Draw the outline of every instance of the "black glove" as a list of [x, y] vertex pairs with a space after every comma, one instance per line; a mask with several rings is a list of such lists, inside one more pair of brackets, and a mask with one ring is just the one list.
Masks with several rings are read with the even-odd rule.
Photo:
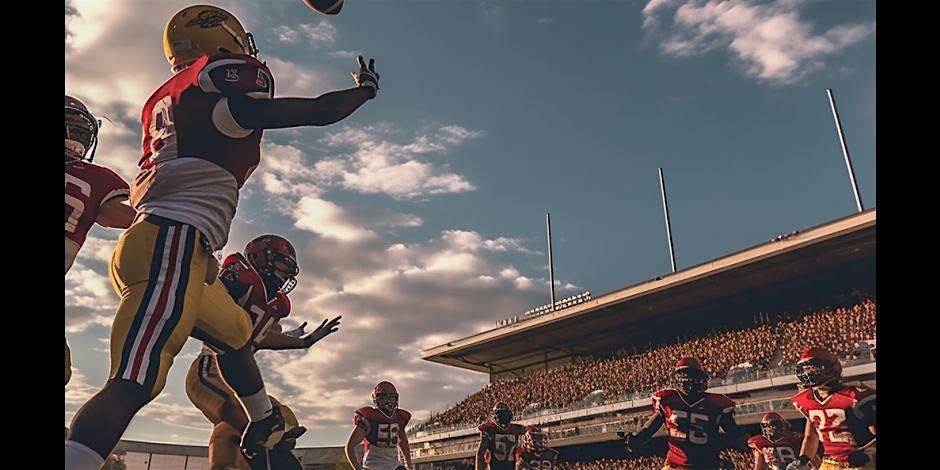
[[271, 415], [259, 421], [251, 422], [245, 430], [242, 436], [240, 447], [247, 460], [252, 459], [264, 450], [271, 448], [280, 441], [284, 433], [285, 425], [284, 419], [280, 411], [280, 407], [274, 406]]
[[341, 316], [339, 316], [331, 320], [324, 320], [316, 330], [303, 337], [302, 338], [304, 348], [308, 348], [325, 337], [337, 331], [338, 329]]
[[871, 459], [869, 455], [862, 449], [858, 449], [853, 451], [848, 454], [848, 460], [849, 466], [854, 467], [859, 467], [864, 465], [868, 463]]
[[[374, 67], [374, 58], [370, 59], [368, 67], [366, 65], [363, 56], [359, 55], [357, 58], [359, 65], [359, 72], [351, 73], [358, 87], [371, 87], [376, 93], [379, 88], [378, 84], [379, 76]], [[373, 98], [375, 95], [373, 92]]]
[[722, 458], [720, 459], [719, 460], [719, 467], [718, 465], [719, 470], [734, 470], [735, 468], [733, 461], [727, 458]]

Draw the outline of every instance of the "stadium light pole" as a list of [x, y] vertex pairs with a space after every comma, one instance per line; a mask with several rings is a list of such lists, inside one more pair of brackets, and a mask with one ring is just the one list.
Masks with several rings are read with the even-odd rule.
[[841, 147], [847, 168], [857, 207], [857, 211], [861, 212], [864, 210], [859, 191], [857, 185], [853, 168], [845, 140], [839, 116], [836, 107], [832, 90], [827, 88], [827, 93], [840, 142]]
[[554, 276], [553, 272], [552, 249], [551, 230], [550, 213], [546, 213], [547, 247], [548, 245], [548, 259], [550, 279], [550, 307], [549, 311], [555, 311], [555, 299]]
[[676, 264], [673, 245], [669, 215], [663, 173], [661, 166], [658, 170], [664, 214], [667, 237], [672, 272], [676, 273]]

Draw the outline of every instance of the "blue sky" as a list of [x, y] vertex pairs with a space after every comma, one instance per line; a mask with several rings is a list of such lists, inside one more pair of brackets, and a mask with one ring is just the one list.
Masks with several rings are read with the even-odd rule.
[[[299, 445], [338, 445], [346, 441], [353, 409], [368, 403], [371, 388], [378, 380], [392, 379], [402, 392], [402, 405], [421, 419], [479, 389], [487, 377], [420, 361], [419, 350], [492, 327], [497, 320], [546, 302], [548, 290], [544, 216], [552, 212], [555, 272], [559, 297], [587, 289], [598, 295], [669, 272], [656, 170], [664, 167], [679, 269], [853, 212], [855, 206], [824, 89], [834, 90], [865, 207], [875, 207], [875, 2], [855, 1], [708, 2], [650, 1], [347, 1], [340, 15], [325, 17], [296, 2], [216, 2], [234, 13], [253, 34], [274, 76], [278, 96], [311, 96], [352, 85], [356, 53], [374, 58], [381, 77], [379, 97], [336, 126], [265, 132], [262, 164], [244, 189], [226, 255], [261, 233], [285, 234], [301, 252], [300, 286], [292, 295], [294, 312], [287, 322], [315, 321], [335, 312], [345, 315], [341, 331], [307, 352], [260, 354], [269, 391], [293, 407], [311, 430]], [[66, 3], [66, 91], [86, 101], [94, 114], [107, 116], [96, 160], [131, 179], [139, 156], [139, 111], [149, 94], [171, 75], [160, 44], [163, 25], [185, 2], [117, 2], [72, 0]], [[66, 391], [66, 422], [107, 377], [107, 336], [116, 301], [105, 268], [118, 232], [95, 228], [66, 280], [66, 326], [77, 374]], [[183, 379], [199, 345], [191, 340], [175, 363], [165, 392], [134, 419], [126, 438], [207, 444], [210, 426], [184, 395]]]

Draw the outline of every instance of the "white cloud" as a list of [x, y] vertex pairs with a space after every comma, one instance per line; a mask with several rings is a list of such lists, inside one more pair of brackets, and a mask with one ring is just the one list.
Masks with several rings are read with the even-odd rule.
[[548, 24], [552, 24], [554, 20], [550, 17], [541, 17], [536, 20], [536, 23], [544, 25]]
[[339, 51], [330, 52], [328, 55], [332, 58], [354, 59], [358, 56], [362, 55], [362, 53], [358, 51], [352, 50], [337, 50]]
[[334, 42], [338, 32], [336, 27], [331, 24], [328, 20], [322, 19], [317, 25], [309, 24], [304, 24], [300, 27], [311, 45], [330, 44]]
[[[118, 300], [117, 294], [112, 289], [110, 280], [98, 270], [92, 269], [77, 260], [65, 277], [66, 287], [65, 291], [66, 305], [66, 332], [78, 332], [94, 325], [111, 325]], [[106, 268], [102, 271], [107, 272]]]
[[680, 2], [673, 0], [650, 0], [643, 10], [644, 19], [643, 26], [654, 35], [661, 36], [660, 48], [665, 54], [675, 57], [688, 57], [721, 48], [727, 49], [742, 66], [745, 74], [764, 82], [775, 84], [789, 84], [798, 81], [808, 74], [824, 67], [826, 58], [868, 37], [874, 30], [874, 24], [842, 24], [821, 32], [815, 32], [813, 26], [799, 17], [799, 9], [807, 3], [802, 0], [791, 0], [767, 3], [741, 2], [725, 2], [716, 0]]
[[299, 33], [296, 31], [285, 25], [282, 25], [274, 28], [274, 32], [278, 37], [278, 41], [283, 43], [292, 44], [296, 44], [299, 39]]
[[321, 142], [331, 149], [342, 153], [330, 155], [317, 163], [317, 168], [323, 170], [323, 175], [330, 183], [347, 189], [370, 194], [386, 194], [397, 199], [409, 199], [434, 194], [465, 192], [476, 188], [461, 176], [449, 171], [445, 165], [437, 165], [420, 161], [420, 157], [427, 154], [447, 154], [451, 148], [461, 145], [465, 141], [480, 137], [482, 133], [454, 125], [442, 126], [417, 135], [409, 142], [401, 143], [393, 140], [399, 131], [388, 125], [356, 127], [347, 126], [324, 137]]
[[325, 237], [334, 238], [345, 241], [357, 241], [374, 237], [374, 233], [358, 226], [351, 222], [345, 211], [335, 204], [326, 200], [305, 196], [300, 199], [295, 208], [293, 214], [296, 220], [295, 227], [313, 232]]

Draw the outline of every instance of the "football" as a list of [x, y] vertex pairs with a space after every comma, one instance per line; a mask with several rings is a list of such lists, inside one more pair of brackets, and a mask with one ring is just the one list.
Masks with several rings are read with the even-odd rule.
[[343, 4], [343, 0], [302, 0], [306, 5], [317, 12], [329, 15], [334, 15], [339, 13]]

